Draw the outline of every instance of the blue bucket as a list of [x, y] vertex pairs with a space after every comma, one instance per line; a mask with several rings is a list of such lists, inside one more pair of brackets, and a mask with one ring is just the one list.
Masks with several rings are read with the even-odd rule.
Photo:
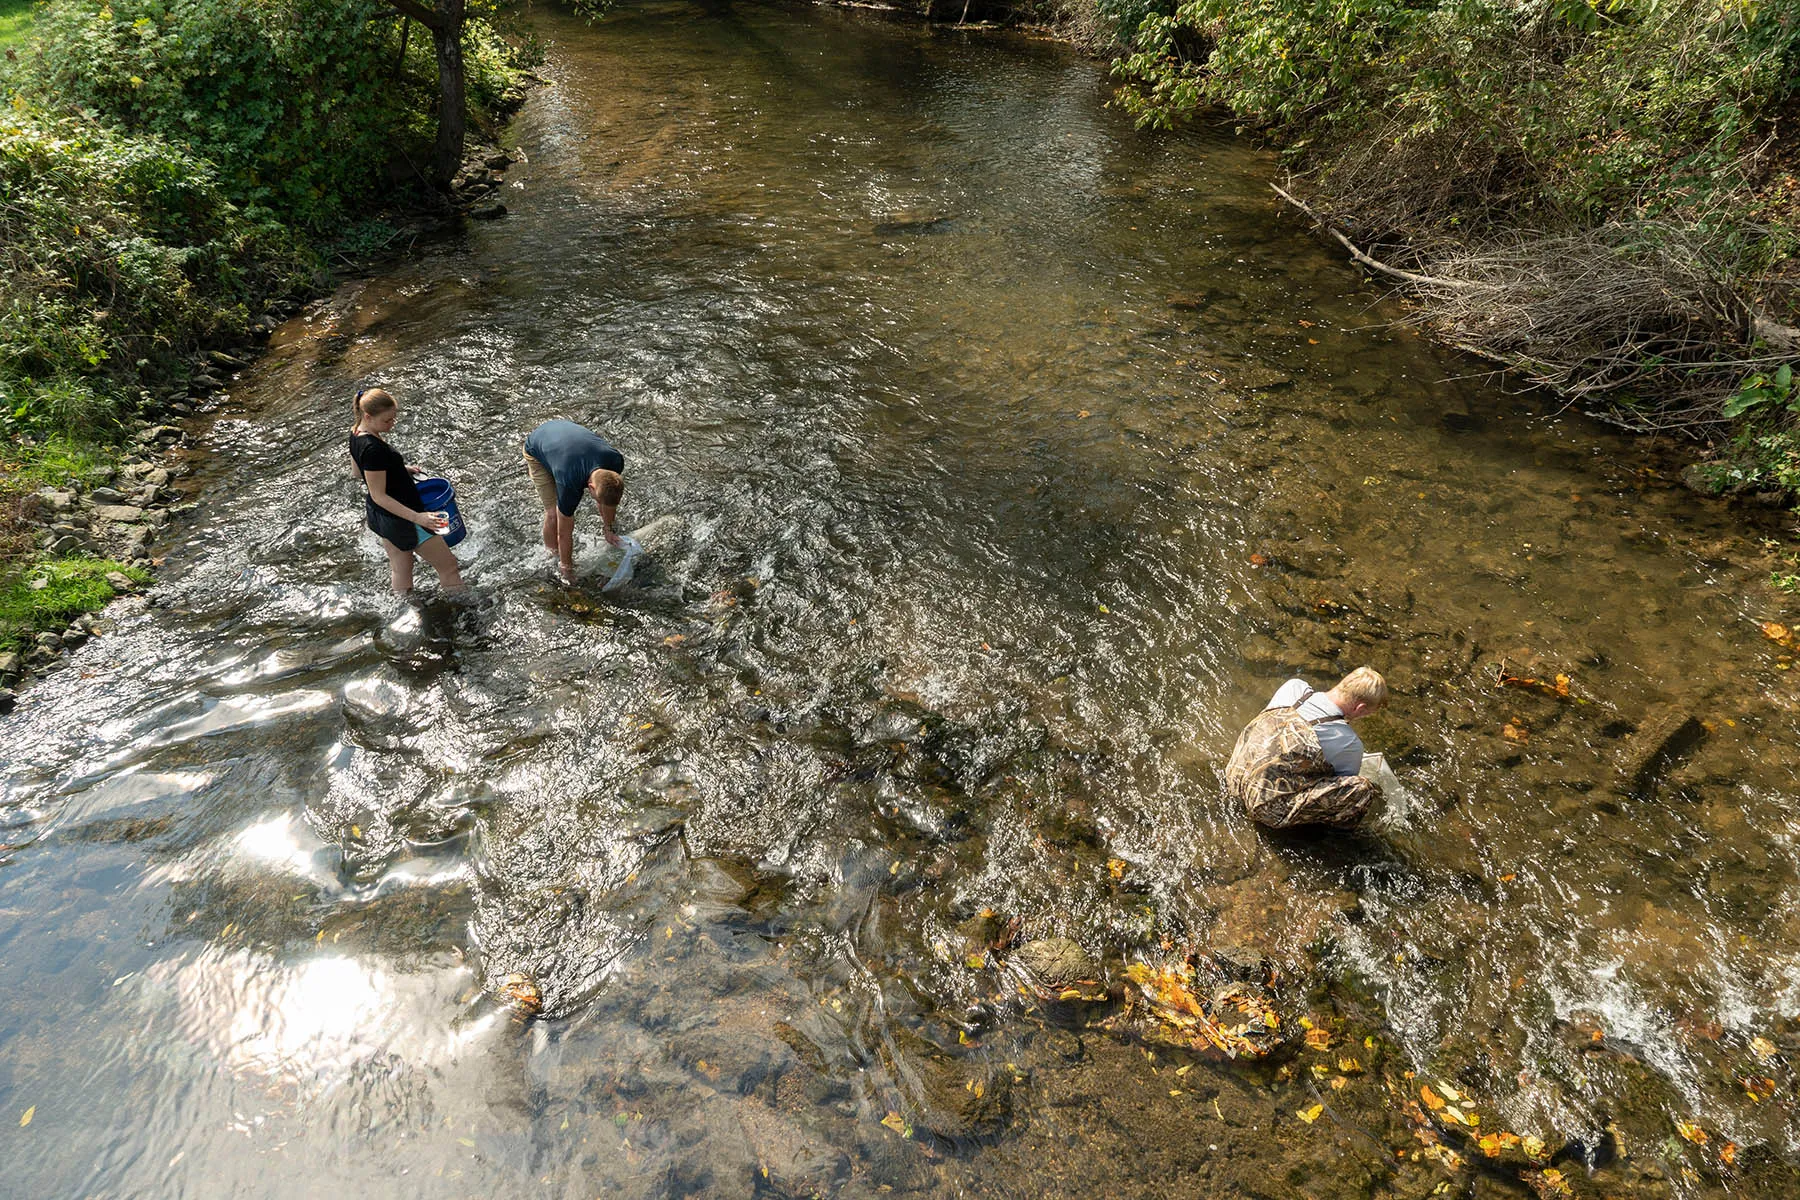
[[449, 481], [441, 477], [427, 477], [416, 480], [416, 486], [425, 511], [440, 511], [446, 514], [449, 526], [441, 535], [447, 546], [454, 547], [466, 537], [467, 529], [456, 504], [454, 489]]

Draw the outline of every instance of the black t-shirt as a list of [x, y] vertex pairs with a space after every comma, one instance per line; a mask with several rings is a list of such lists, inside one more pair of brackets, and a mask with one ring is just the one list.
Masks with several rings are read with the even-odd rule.
[[[415, 511], [423, 511], [424, 504], [402, 456], [376, 434], [353, 434], [350, 439], [350, 453], [360, 472], [384, 471], [387, 494], [400, 504]], [[369, 529], [403, 549], [414, 549], [419, 539], [418, 531], [412, 523], [376, 505], [372, 497], [365, 493], [366, 522]]]

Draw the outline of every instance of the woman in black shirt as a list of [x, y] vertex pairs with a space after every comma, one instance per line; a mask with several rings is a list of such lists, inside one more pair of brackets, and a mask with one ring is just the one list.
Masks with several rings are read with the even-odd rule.
[[394, 398], [381, 388], [359, 390], [353, 401], [355, 419], [350, 438], [350, 451], [357, 474], [366, 483], [365, 510], [367, 527], [379, 535], [389, 560], [393, 590], [401, 595], [412, 590], [415, 553], [436, 568], [445, 592], [464, 589], [457, 560], [438, 535], [448, 524], [439, 514], [425, 512], [414, 479], [402, 456], [381, 438], [395, 426], [399, 412]]

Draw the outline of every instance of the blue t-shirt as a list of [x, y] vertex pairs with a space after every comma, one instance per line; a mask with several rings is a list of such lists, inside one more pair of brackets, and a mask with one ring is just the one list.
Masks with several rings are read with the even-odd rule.
[[604, 439], [578, 424], [565, 420], [552, 420], [543, 423], [531, 432], [525, 440], [525, 450], [551, 473], [556, 485], [558, 510], [564, 515], [572, 517], [576, 514], [593, 470], [604, 469], [623, 474], [624, 462], [622, 454]]

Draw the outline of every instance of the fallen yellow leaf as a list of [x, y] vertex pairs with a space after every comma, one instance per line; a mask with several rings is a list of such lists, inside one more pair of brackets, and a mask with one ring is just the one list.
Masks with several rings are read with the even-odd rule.
[[1301, 1110], [1296, 1110], [1296, 1115], [1304, 1122], [1308, 1124], [1315, 1122], [1322, 1113], [1323, 1109], [1322, 1104], [1315, 1104], [1309, 1108]]
[[1322, 1028], [1309, 1028], [1303, 1037], [1308, 1048], [1317, 1051], [1324, 1051], [1331, 1045], [1332, 1039], [1329, 1031]]
[[35, 1105], [27, 1108], [21, 1117], [19, 1123], [20, 1127], [28, 1126], [31, 1122], [35, 1113]]
[[1750, 1045], [1754, 1053], [1760, 1058], [1766, 1061], [1772, 1058], [1777, 1052], [1776, 1046], [1766, 1038], [1758, 1036], [1752, 1038]]
[[1682, 1121], [1676, 1121], [1676, 1128], [1681, 1137], [1696, 1145], [1705, 1145], [1710, 1140], [1707, 1132], [1695, 1124]]

